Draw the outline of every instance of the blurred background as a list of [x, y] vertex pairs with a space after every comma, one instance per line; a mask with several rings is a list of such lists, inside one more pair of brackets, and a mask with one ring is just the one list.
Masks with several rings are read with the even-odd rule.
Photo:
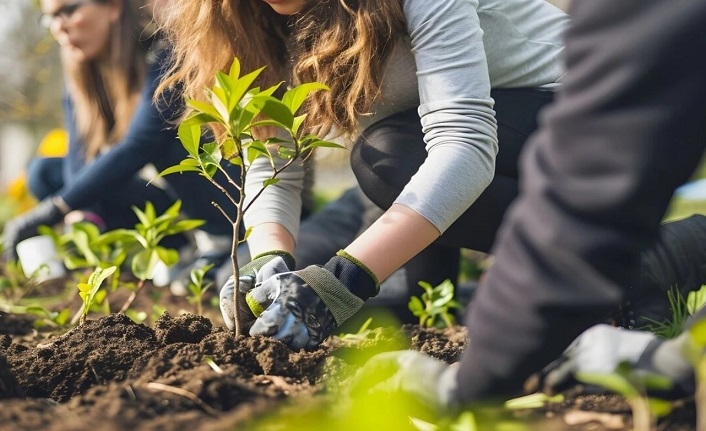
[[[0, 195], [21, 192], [22, 175], [27, 161], [37, 151], [50, 154], [61, 153], [64, 136], [61, 132], [62, 116], [60, 101], [63, 89], [63, 83], [57, 47], [50, 35], [38, 22], [39, 13], [38, 2], [30, 0], [0, 0]], [[0, 223], [5, 219], [11, 205], [6, 200], [0, 200]], [[341, 174], [342, 186], [349, 181], [348, 172], [337, 169]], [[561, 7], [566, 7], [568, 0], [549, 0]], [[326, 181], [336, 180], [329, 175], [325, 175]], [[337, 165], [339, 160], [331, 160], [327, 163]]]
[[[61, 97], [63, 90], [63, 82], [57, 46], [49, 33], [38, 22], [40, 13], [37, 0], [0, 0], [0, 226], [11, 216], [27, 209], [34, 203], [25, 190], [24, 179], [24, 170], [28, 161], [33, 154], [39, 153], [46, 156], [61, 156], [65, 148], [66, 136], [62, 129]], [[316, 184], [326, 184], [326, 189], [317, 187], [318, 192], [325, 201], [354, 182], [344, 152], [322, 153]], [[696, 212], [706, 212], [706, 185], [693, 187], [684, 193], [679, 205], [671, 210], [667, 218], [677, 218]], [[569, 0], [546, 0], [566, 10]], [[696, 177], [703, 177], [700, 171]]]

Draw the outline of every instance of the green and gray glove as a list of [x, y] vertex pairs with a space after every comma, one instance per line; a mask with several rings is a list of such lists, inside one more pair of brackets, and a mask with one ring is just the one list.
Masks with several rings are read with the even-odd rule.
[[[276, 274], [293, 270], [295, 266], [295, 258], [289, 253], [284, 251], [276, 250], [263, 253], [256, 256], [247, 264], [242, 267], [239, 272], [239, 284], [237, 294], [240, 295], [241, 316], [247, 316], [246, 320], [252, 323], [255, 319], [271, 301], [266, 298], [263, 291], [259, 290], [255, 293], [255, 299], [251, 299], [251, 290]], [[226, 326], [231, 330], [235, 328], [235, 286], [234, 279], [231, 275], [220, 291], [220, 307]]]
[[249, 331], [250, 335], [261, 335], [270, 336], [283, 342], [294, 349], [313, 348], [317, 346], [340, 325], [357, 312], [368, 298], [378, 294], [379, 284], [374, 274], [358, 260], [341, 250], [323, 266], [313, 265], [298, 271], [279, 273], [269, 278], [248, 292], [246, 301], [257, 318]]

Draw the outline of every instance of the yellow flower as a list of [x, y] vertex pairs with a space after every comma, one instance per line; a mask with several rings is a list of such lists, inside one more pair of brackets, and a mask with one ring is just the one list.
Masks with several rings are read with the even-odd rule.
[[27, 195], [27, 183], [26, 178], [23, 174], [14, 179], [10, 182], [7, 188], [7, 193], [10, 198], [18, 202], [22, 201]]
[[53, 129], [44, 136], [37, 150], [37, 154], [42, 157], [61, 157], [65, 156], [68, 150], [68, 135], [66, 131], [56, 128], [58, 129]]

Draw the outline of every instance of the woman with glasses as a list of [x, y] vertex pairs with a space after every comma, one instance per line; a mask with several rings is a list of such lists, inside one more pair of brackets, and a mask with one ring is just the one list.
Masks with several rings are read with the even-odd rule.
[[[6, 256], [11, 259], [15, 258], [15, 247], [18, 242], [37, 233], [37, 226], [58, 224], [68, 213], [77, 214], [105, 229], [134, 226], [137, 221], [131, 206], [144, 207], [149, 200], [161, 213], [177, 199], [182, 199], [182, 210], [187, 217], [207, 220], [202, 230], [214, 238], [230, 236], [231, 226], [211, 203], [216, 202], [224, 208], [230, 208], [230, 204], [221, 193], [207, 183], [186, 175], [173, 175], [166, 178], [164, 187], [157, 187], [140, 176], [141, 170], [150, 163], [158, 170], [177, 164], [187, 155], [177, 138], [174, 121], [182, 110], [182, 96], [175, 92], [165, 93], [156, 105], [152, 100], [168, 53], [164, 43], [154, 29], [151, 4], [144, 0], [41, 0], [42, 14], [40, 22], [48, 28], [60, 47], [66, 92], [64, 100], [65, 125], [70, 139], [68, 154], [62, 158], [37, 158], [30, 163], [28, 174], [30, 190], [41, 202], [32, 210], [8, 222], [4, 230]], [[223, 250], [229, 250], [223, 256], [229, 254], [230, 240], [224, 240]]]

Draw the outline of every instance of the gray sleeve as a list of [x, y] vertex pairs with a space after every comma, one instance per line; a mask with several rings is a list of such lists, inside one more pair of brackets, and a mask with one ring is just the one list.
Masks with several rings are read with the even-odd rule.
[[490, 79], [477, 8], [478, 0], [448, 0], [442, 1], [404, 0], [404, 10], [416, 64], [420, 103], [419, 112], [424, 133], [428, 157], [395, 201], [417, 211], [443, 232], [473, 203], [494, 177], [495, 157], [498, 150], [494, 102], [490, 95]]
[[[296, 160], [293, 164], [278, 175], [279, 182], [266, 188], [244, 215], [245, 227], [253, 227], [260, 224], [270, 222], [282, 224], [296, 239], [299, 229], [302, 201], [301, 196], [304, 183], [305, 172], [304, 163], [300, 160]], [[247, 173], [245, 184], [245, 203], [246, 207], [262, 188], [263, 182], [272, 177], [272, 167], [268, 159], [261, 157], [254, 161]], [[281, 159], [275, 154], [274, 159], [279, 169], [286, 163], [286, 159]]]

